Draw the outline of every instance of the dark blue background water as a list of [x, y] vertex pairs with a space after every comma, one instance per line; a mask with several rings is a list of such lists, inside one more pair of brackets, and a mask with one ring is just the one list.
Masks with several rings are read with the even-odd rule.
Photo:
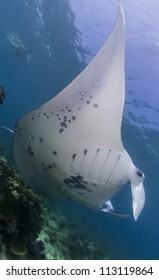
[[[6, 99], [3, 105], [0, 105], [0, 123], [13, 129], [18, 118], [28, 111], [35, 108], [55, 95], [69, 83], [91, 60], [103, 44], [112, 28], [117, 15], [117, 0], [110, 0], [27, 0], [0, 0], [0, 82], [6, 89]], [[125, 12], [126, 22], [126, 99], [122, 131], [123, 142], [134, 162], [146, 175], [145, 182], [146, 202], [143, 212], [136, 223], [133, 219], [131, 214], [131, 219], [121, 219], [88, 209], [73, 203], [65, 203], [60, 206], [67, 218], [81, 222], [95, 238], [102, 241], [106, 251], [110, 252], [113, 258], [126, 259], [159, 259], [159, 224], [158, 220], [159, 208], [159, 91], [159, 19], [158, 15], [159, 7], [159, 2], [155, 0], [121, 0]], [[130, 188], [125, 188], [112, 200], [117, 210], [127, 213], [132, 213]], [[31, 55], [30, 62], [14, 53], [15, 49], [7, 37], [9, 33], [16, 33]], [[11, 137], [6, 131], [0, 130], [0, 145], [11, 158], [12, 142]]]

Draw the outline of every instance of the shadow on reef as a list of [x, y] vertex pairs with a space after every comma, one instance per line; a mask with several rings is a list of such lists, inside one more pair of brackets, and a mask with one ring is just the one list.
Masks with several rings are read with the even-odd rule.
[[88, 234], [81, 224], [77, 224], [69, 221], [50, 201], [42, 196], [38, 196], [23, 183], [16, 170], [10, 165], [0, 150], [0, 245], [1, 249], [0, 254], [0, 259], [48, 259], [46, 260], [56, 259], [107, 259], [111, 256], [106, 255], [102, 248], [102, 245]]

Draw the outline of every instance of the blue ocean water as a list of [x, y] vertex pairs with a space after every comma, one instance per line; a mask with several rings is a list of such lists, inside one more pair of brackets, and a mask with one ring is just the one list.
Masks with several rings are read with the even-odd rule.
[[[25, 113], [40, 105], [54, 96], [68, 84], [91, 60], [105, 41], [111, 31], [117, 15], [117, 0], [86, 0], [12, 0], [12, 5], [9, 0], [4, 1], [0, 0], [1, 15], [0, 20], [0, 83], [5, 87], [6, 97], [4, 104], [0, 105], [0, 123], [13, 129], [17, 120]], [[60, 206], [67, 218], [83, 223], [87, 229], [97, 240], [101, 240], [105, 249], [112, 253], [113, 258], [126, 259], [159, 259], [159, 225], [158, 221], [159, 203], [159, 192], [158, 188], [159, 178], [159, 162], [158, 158], [159, 150], [159, 84], [158, 80], [159, 64], [159, 20], [158, 16], [159, 2], [155, 0], [121, 0], [125, 14], [126, 22], [126, 98], [122, 131], [123, 142], [134, 162], [145, 174], [145, 182], [146, 202], [142, 213], [137, 222], [133, 220], [132, 213], [130, 188], [125, 188], [112, 200], [115, 207], [119, 212], [131, 213], [130, 219], [122, 219], [89, 209], [74, 203], [65, 203]], [[8, 132], [0, 130], [0, 145], [11, 158], [12, 151], [12, 137]], [[17, 51], [16, 44], [20, 44], [22, 51]]]

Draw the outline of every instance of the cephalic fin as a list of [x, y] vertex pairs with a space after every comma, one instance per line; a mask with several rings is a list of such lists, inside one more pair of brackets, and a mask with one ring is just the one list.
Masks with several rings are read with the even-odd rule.
[[144, 206], [145, 202], [145, 194], [143, 182], [145, 177], [142, 171], [141, 171], [132, 164], [130, 169], [131, 171], [130, 176], [131, 186], [132, 198], [132, 202], [133, 214], [135, 221], [137, 220]]
[[133, 214], [135, 221], [137, 220], [144, 206], [145, 202], [145, 194], [144, 187], [142, 182], [137, 185], [132, 182], [131, 184], [132, 198]]

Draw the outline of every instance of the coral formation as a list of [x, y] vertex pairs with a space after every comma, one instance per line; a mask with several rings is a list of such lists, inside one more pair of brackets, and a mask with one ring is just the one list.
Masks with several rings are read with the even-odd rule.
[[43, 202], [44, 208], [44, 225], [40, 234], [38, 240], [42, 241], [45, 245], [44, 248], [46, 259], [60, 259], [71, 260], [69, 259], [77, 260], [86, 259], [84, 260], [103, 259], [109, 259], [102, 248], [102, 245], [91, 237], [81, 224], [70, 221], [70, 223], [63, 214], [55, 207], [52, 204], [50, 208], [48, 206], [48, 201]]
[[1, 151], [0, 154], [0, 244], [1, 248], [0, 255], [0, 259], [45, 259], [49, 260], [56, 259], [105, 259], [109, 258], [105, 254], [100, 243], [92, 239], [81, 225], [70, 222], [66, 218], [56, 206], [49, 202], [49, 200], [42, 196], [38, 196], [23, 183], [15, 168], [10, 165]]
[[[42, 226], [41, 207], [39, 198], [29, 189], [24, 185], [19, 176], [16, 172], [8, 163], [5, 157], [0, 152], [0, 230], [1, 238], [6, 247], [6, 251], [8, 255], [8, 258], [16, 258], [20, 256], [24, 256], [29, 258], [30, 254], [30, 247], [35, 243]], [[25, 255], [28, 253], [28, 256]]]

